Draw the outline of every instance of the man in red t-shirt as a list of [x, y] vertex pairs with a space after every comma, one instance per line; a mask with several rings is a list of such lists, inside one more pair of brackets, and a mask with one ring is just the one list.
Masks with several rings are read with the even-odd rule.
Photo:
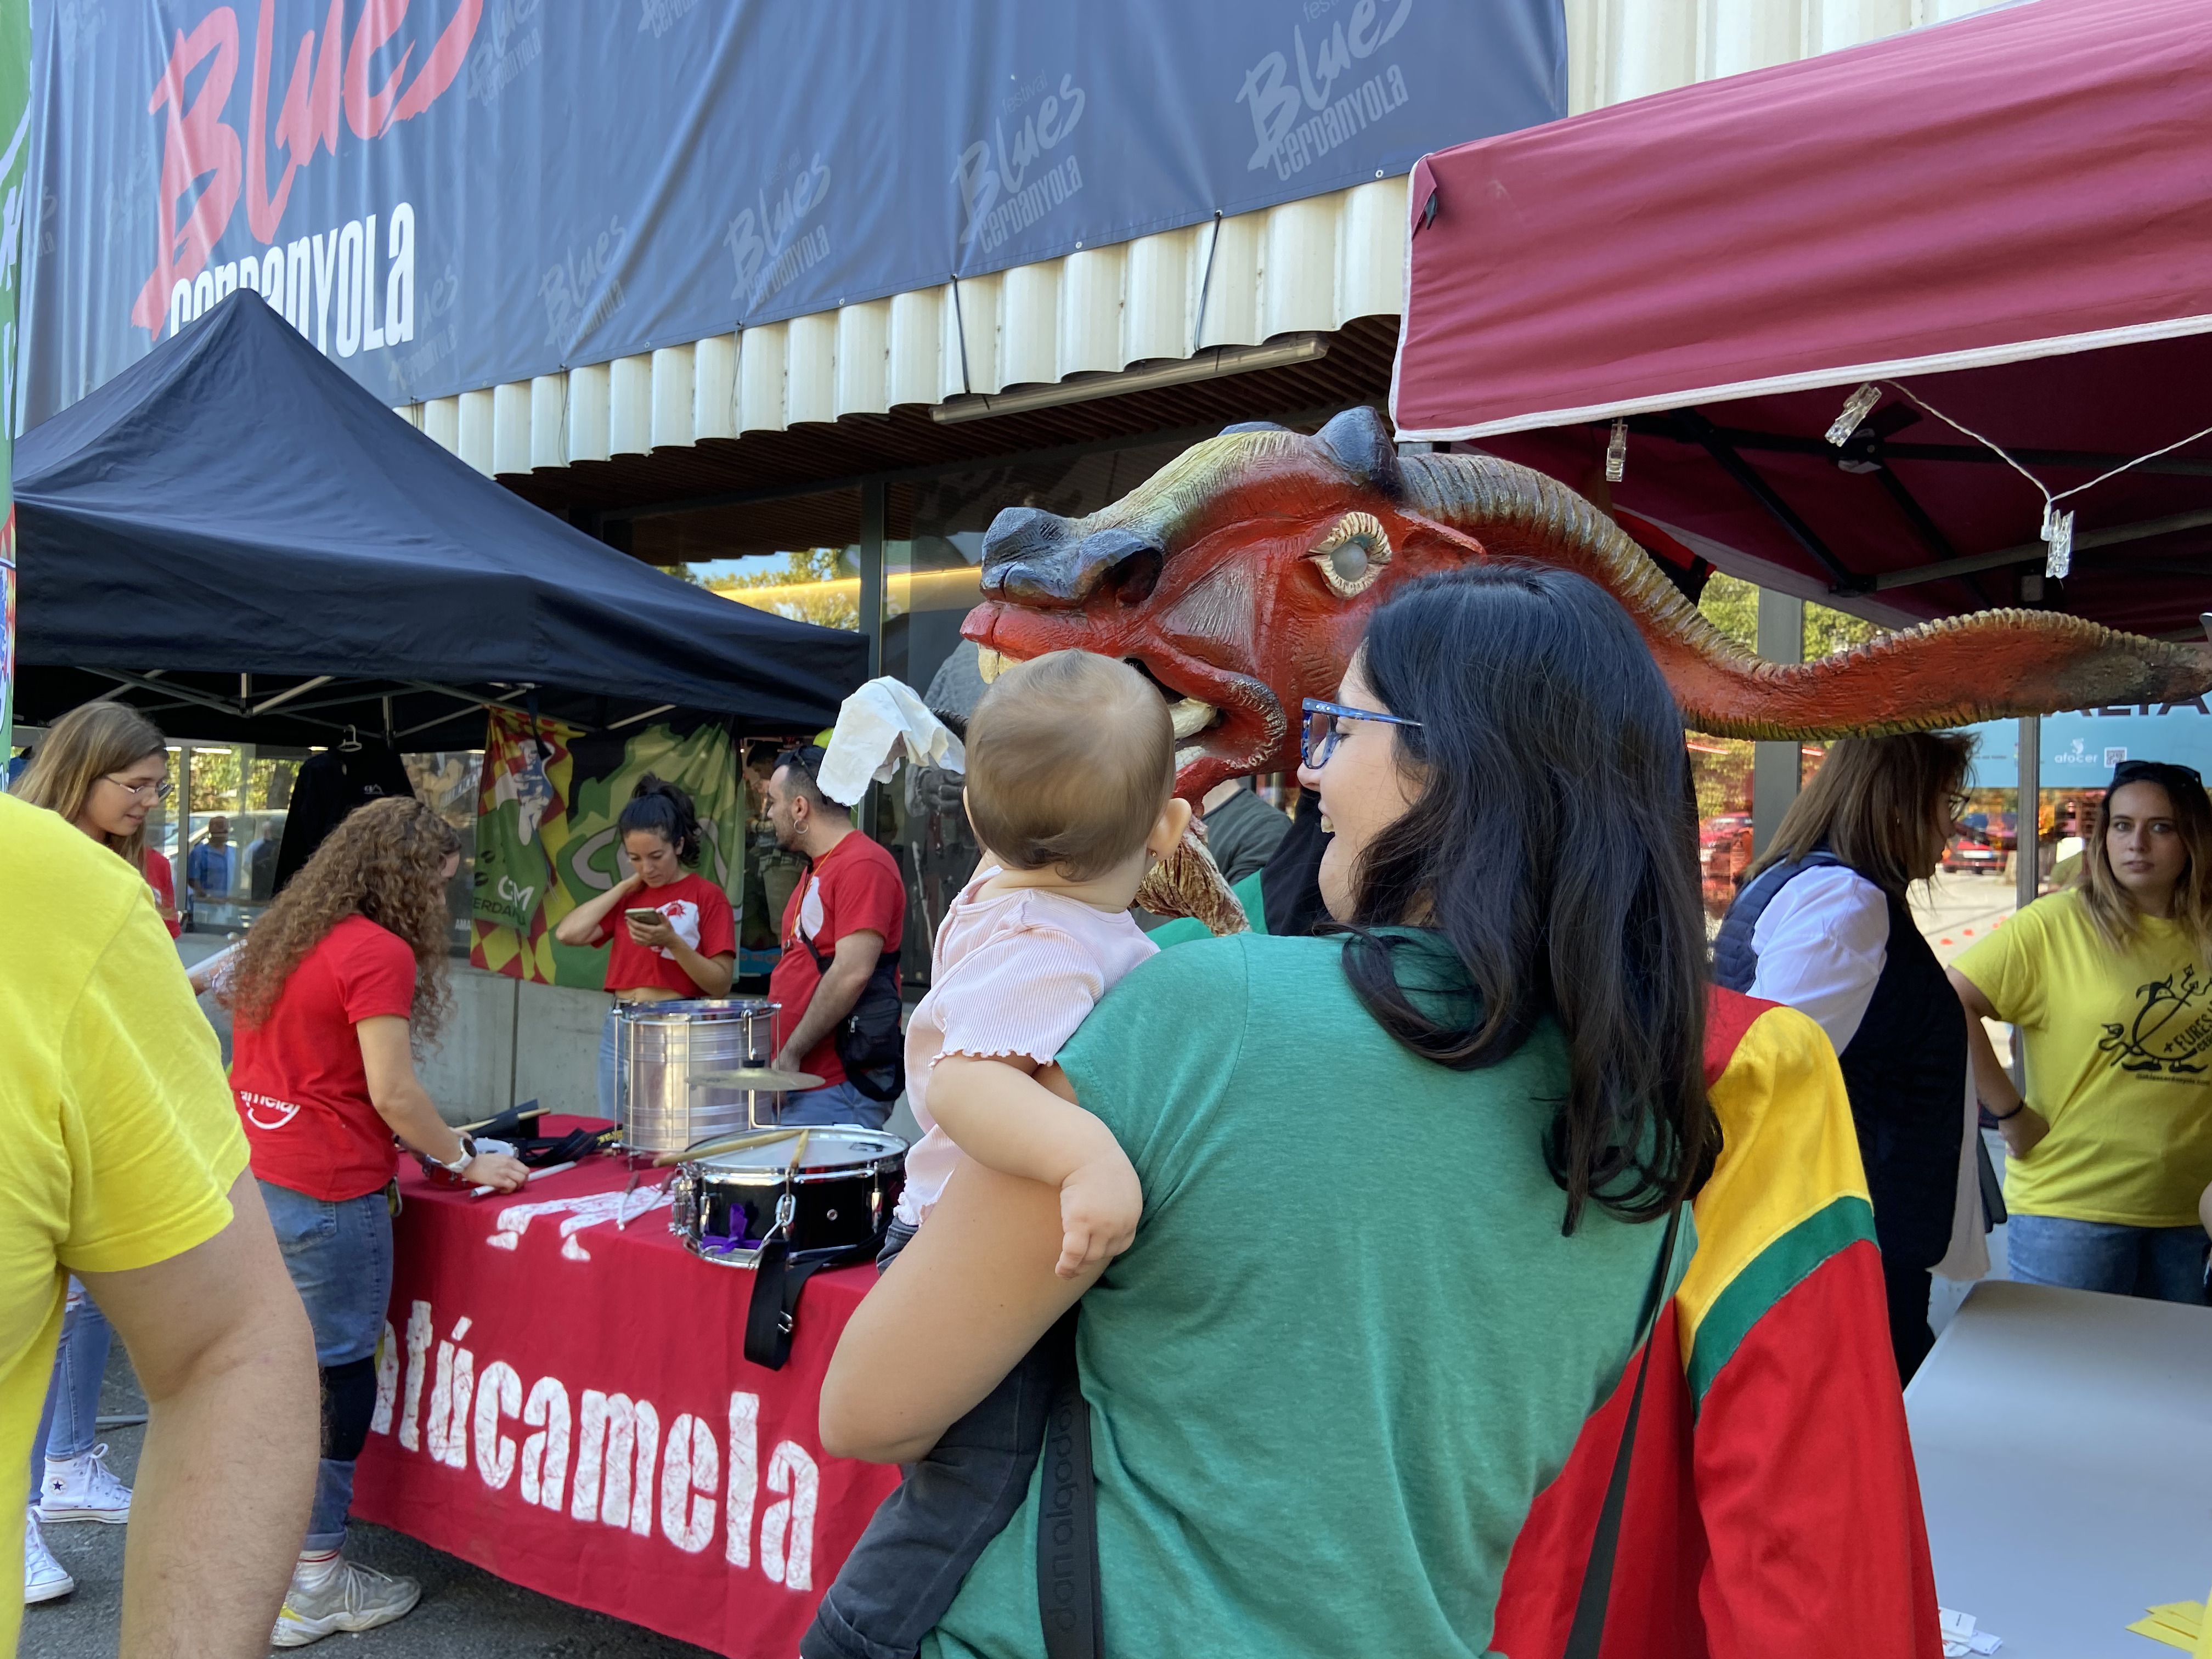
[[[780, 1004], [778, 1066], [821, 1076], [824, 1086], [787, 1097], [782, 1121], [787, 1123], [856, 1123], [879, 1128], [890, 1112], [891, 1101], [872, 1099], [849, 1079], [832, 1040], [881, 968], [896, 997], [896, 965], [907, 900], [898, 865], [886, 849], [854, 827], [849, 809], [828, 799], [815, 780], [823, 751], [811, 746], [781, 757], [766, 790], [769, 816], [781, 847], [807, 857], [811, 868], [787, 904], [781, 931], [781, 954], [771, 975], [771, 994]], [[879, 1074], [871, 1080], [879, 1087], [888, 1079]]]

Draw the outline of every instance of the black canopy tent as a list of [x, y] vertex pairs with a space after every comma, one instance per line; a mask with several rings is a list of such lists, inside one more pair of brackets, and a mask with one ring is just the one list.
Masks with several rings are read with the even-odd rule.
[[486, 704], [528, 706], [591, 730], [630, 726], [662, 714], [720, 716], [763, 736], [819, 730], [866, 672], [864, 638], [761, 613], [658, 572], [575, 530], [474, 471], [384, 406], [245, 289], [88, 397], [26, 434], [14, 452], [20, 564], [18, 720], [34, 726], [97, 695], [125, 699], [182, 734], [275, 744], [328, 744], [348, 726], [419, 750], [477, 746]]

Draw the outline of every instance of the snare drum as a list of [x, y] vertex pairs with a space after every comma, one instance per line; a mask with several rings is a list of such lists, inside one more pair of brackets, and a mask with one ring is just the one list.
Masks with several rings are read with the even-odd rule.
[[617, 1088], [623, 1145], [634, 1152], [677, 1152], [705, 1139], [749, 1127], [757, 1113], [753, 1097], [734, 1091], [696, 1089], [693, 1081], [702, 1075], [770, 1064], [774, 1054], [775, 1002], [745, 998], [632, 1003], [622, 1007], [617, 1031]]
[[860, 1260], [879, 1249], [903, 1186], [906, 1146], [897, 1136], [853, 1125], [811, 1128], [799, 1164], [792, 1167], [797, 1137], [682, 1163], [671, 1183], [671, 1228], [690, 1249], [707, 1261], [750, 1267], [770, 1237], [788, 1239], [793, 1262], [844, 1256]]

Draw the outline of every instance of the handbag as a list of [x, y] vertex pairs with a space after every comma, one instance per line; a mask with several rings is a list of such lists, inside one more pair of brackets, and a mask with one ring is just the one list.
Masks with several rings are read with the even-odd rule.
[[[1103, 1620], [1089, 1407], [1081, 1392], [1073, 1346], [1079, 1304], [1057, 1322], [1042, 1344], [1052, 1363], [1053, 1385], [1045, 1437], [1036, 1553], [1039, 1610], [1048, 1659], [1103, 1659]], [[1683, 1206], [1679, 1202], [1670, 1209], [1659, 1260], [1638, 1314], [1639, 1352], [1633, 1388], [1562, 1659], [1598, 1659], [1654, 1331], [1666, 1296]]]
[[[904, 1089], [902, 1008], [897, 987], [898, 952], [891, 950], [880, 955], [852, 1009], [831, 1035], [832, 1047], [854, 1087], [865, 1097], [879, 1103], [894, 1101]], [[813, 960], [818, 977], [826, 976], [829, 962], [802, 931], [795, 934]], [[888, 1084], [874, 1080], [878, 1074], [888, 1074]]]

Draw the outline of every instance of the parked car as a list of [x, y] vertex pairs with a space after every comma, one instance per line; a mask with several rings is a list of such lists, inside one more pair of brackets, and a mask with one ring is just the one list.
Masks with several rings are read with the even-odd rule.
[[1950, 872], [2003, 875], [2010, 858], [2008, 850], [1988, 841], [1970, 836], [1960, 836], [1951, 842], [1947, 848], [1942, 863], [1942, 869]]

